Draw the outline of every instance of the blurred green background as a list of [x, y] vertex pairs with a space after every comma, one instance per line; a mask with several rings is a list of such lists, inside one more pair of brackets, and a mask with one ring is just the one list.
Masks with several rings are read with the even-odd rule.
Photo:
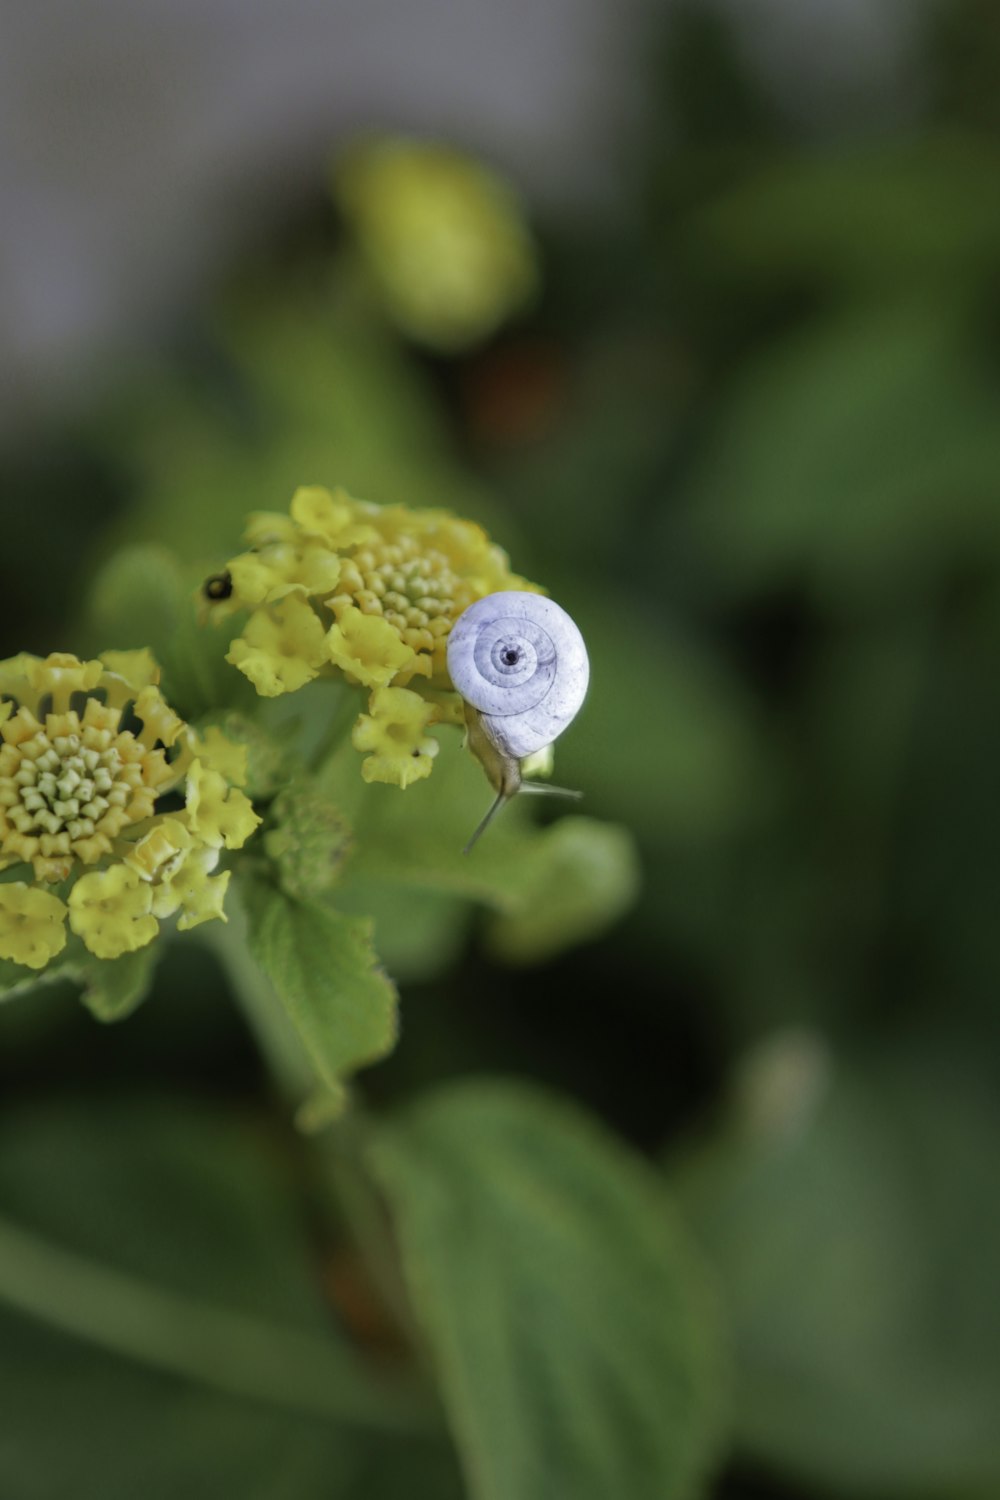
[[[648, 108], [627, 150], [613, 207], [581, 211], [528, 195], [542, 281], [532, 307], [473, 349], [435, 353], [397, 331], [360, 274], [350, 233], [321, 174], [179, 311], [169, 332], [101, 377], [7, 423], [1, 459], [3, 652], [75, 649], [91, 579], [121, 543], [155, 542], [208, 569], [232, 555], [246, 510], [284, 507], [298, 483], [340, 484], [369, 499], [443, 505], [478, 519], [576, 618], [592, 651], [592, 695], [557, 752], [557, 781], [584, 789], [587, 811], [633, 830], [643, 873], [636, 903], [600, 940], [523, 968], [503, 961], [487, 921], [382, 909], [376, 941], [402, 992], [402, 1043], [361, 1085], [379, 1111], [448, 1079], [500, 1072], [573, 1096], [655, 1163], [715, 1278], [732, 1359], [731, 1403], [710, 1494], [728, 1500], [854, 1495], [983, 1500], [1000, 1493], [1000, 1123], [997, 916], [1000, 900], [1000, 12], [985, 3], [926, 6], [880, 111], [848, 81], [824, 115], [794, 105], [795, 57], [761, 68], [722, 10], [694, 4], [629, 16], [642, 35]], [[151, 999], [125, 1026], [100, 1029], [59, 985], [0, 1009], [0, 1204], [5, 1215], [205, 1297], [224, 1286], [232, 1301], [307, 1325], [333, 1278], [298, 1144], [216, 967], [199, 948], [176, 945]], [[373, 1446], [292, 1415], [193, 1392], [20, 1313], [0, 1309], [0, 1494], [12, 1498], [150, 1494], [299, 1497], [455, 1494], [451, 1459], [418, 1439]], [[345, 1299], [374, 1343], [360, 1291]]]

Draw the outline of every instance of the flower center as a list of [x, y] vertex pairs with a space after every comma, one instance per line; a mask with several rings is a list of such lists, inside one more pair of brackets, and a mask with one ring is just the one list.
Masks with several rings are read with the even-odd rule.
[[90, 701], [82, 721], [76, 712], [47, 715], [44, 727], [22, 715], [11, 723], [18, 727], [0, 744], [0, 862], [32, 861], [37, 879], [57, 882], [69, 874], [74, 857], [89, 865], [112, 851], [112, 842], [124, 828], [152, 814], [165, 763], [162, 752], [148, 749], [129, 732], [119, 730], [120, 712]]
[[328, 602], [336, 613], [337, 605], [353, 604], [365, 614], [380, 614], [399, 632], [402, 641], [416, 651], [443, 657], [444, 642], [454, 622], [477, 595], [468, 582], [455, 573], [444, 553], [424, 545], [420, 538], [403, 535], [392, 542], [376, 542], [360, 548], [352, 557], [343, 560], [337, 594]]

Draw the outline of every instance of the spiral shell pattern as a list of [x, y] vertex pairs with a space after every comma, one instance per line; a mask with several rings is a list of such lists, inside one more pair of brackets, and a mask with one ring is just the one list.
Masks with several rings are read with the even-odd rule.
[[550, 745], [569, 724], [585, 699], [589, 677], [588, 657], [580, 631], [566, 612], [551, 600], [537, 594], [512, 590], [488, 595], [464, 610], [448, 637], [448, 668], [453, 684], [465, 700], [478, 710], [489, 737], [504, 754], [520, 759]]

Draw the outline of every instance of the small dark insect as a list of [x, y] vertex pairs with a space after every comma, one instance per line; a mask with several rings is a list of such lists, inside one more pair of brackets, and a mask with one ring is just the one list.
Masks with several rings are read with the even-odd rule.
[[229, 598], [233, 592], [233, 584], [231, 576], [228, 571], [209, 577], [203, 585], [203, 591], [208, 600], [217, 601]]

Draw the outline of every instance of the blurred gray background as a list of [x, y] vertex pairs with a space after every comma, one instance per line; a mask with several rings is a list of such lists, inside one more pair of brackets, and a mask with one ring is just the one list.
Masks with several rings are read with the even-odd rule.
[[[355, 129], [402, 127], [442, 136], [484, 153], [509, 171], [528, 196], [564, 212], [597, 213], [619, 208], [629, 186], [632, 146], [649, 104], [648, 42], [664, 18], [640, 0], [270, 0], [249, 4], [235, 0], [42, 0], [5, 0], [0, 15], [0, 423], [8, 429], [28, 413], [50, 410], [99, 373], [104, 360], [140, 346], [242, 246], [266, 243], [276, 218], [317, 194], [333, 144]], [[740, 13], [746, 50], [789, 110], [827, 122], [848, 105], [853, 117], [898, 113], [908, 102], [894, 87], [916, 6], [892, 0], [718, 0], [722, 8]]]

